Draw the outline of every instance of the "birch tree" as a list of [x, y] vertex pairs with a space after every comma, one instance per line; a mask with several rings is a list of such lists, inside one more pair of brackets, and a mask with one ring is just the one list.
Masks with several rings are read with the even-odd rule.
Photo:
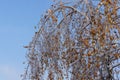
[[33, 37], [33, 38], [28, 47], [27, 59], [28, 65], [25, 70], [25, 74], [23, 76], [23, 80], [119, 80], [120, 76], [120, 22], [120, 0], [56, 0], [54, 4], [52, 5], [51, 6], [41, 18], [39, 24], [39, 29], [38, 30]]

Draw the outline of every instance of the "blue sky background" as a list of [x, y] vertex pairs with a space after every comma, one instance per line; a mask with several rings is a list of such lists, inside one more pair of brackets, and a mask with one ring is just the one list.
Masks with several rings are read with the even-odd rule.
[[52, 0], [0, 0], [0, 80], [21, 80], [20, 75], [24, 72], [25, 64], [24, 66], [23, 62], [26, 61], [25, 57], [27, 50], [23, 48], [24, 45], [28, 45], [34, 35], [35, 30], [34, 29], [34, 25], [35, 27], [38, 23], [40, 19], [40, 16], [50, 7]]

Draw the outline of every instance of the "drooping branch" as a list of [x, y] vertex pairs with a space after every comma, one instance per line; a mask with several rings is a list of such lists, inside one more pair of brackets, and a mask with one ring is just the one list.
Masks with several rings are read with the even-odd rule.
[[[119, 66], [119, 59], [120, 57], [119, 52], [120, 48], [118, 44], [113, 42], [119, 38], [115, 35], [114, 31], [119, 29], [120, 25], [118, 20], [120, 15], [116, 14], [119, 9], [119, 7], [112, 7], [117, 5], [117, 0], [116, 3], [112, 5], [112, 0], [108, 0], [108, 2], [105, 0], [101, 0], [97, 2], [99, 2], [96, 7], [94, 4], [95, 2], [91, 0], [80, 0], [73, 3], [64, 4], [64, 2], [60, 2], [53, 5], [52, 6], [45, 14], [42, 18], [41, 18], [38, 32], [36, 32], [30, 44], [29, 45], [29, 53], [27, 54], [28, 58], [29, 66], [26, 76], [27, 74], [31, 80], [35, 80], [38, 79], [43, 80], [46, 74], [46, 79], [57, 80], [65, 80], [63, 79], [69, 80], [67, 79], [74, 80], [96, 80], [104, 79], [106, 80], [115, 79], [117, 78], [113, 75], [117, 73], [112, 74]], [[101, 6], [103, 9], [103, 11], [100, 10]], [[119, 34], [119, 31], [116, 33]], [[116, 64], [112, 63], [116, 62]]]

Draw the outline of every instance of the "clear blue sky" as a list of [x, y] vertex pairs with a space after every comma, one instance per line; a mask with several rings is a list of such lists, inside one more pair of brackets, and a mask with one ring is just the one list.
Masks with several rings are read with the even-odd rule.
[[21, 75], [24, 71], [25, 66], [26, 65], [22, 64], [25, 60], [26, 51], [28, 51], [22, 47], [25, 45], [28, 45], [30, 41], [31, 41], [34, 34], [34, 25], [35, 27], [38, 23], [40, 19], [40, 16], [49, 8], [52, 1], [53, 0], [0, 0], [0, 80], [21, 80], [20, 77], [20, 73]]

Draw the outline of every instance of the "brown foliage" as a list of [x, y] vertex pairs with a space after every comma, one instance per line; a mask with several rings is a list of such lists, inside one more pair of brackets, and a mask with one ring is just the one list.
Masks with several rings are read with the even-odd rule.
[[63, 1], [63, 2], [56, 0], [56, 4], [52, 5], [52, 6], [41, 19], [40, 25], [37, 34], [34, 35], [32, 42], [30, 42], [29, 47], [29, 51], [27, 55], [29, 67], [27, 69], [24, 78], [23, 76], [23, 80], [28, 80], [26, 79], [35, 80], [118, 80], [120, 77], [120, 72], [120, 68], [119, 70], [120, 64], [120, 36], [119, 38], [120, 32], [120, 19], [119, 21], [120, 15], [119, 8], [120, 1], [118, 0], [79, 0], [73, 1], [75, 0], [69, 0], [69, 2], [67, 2]]

